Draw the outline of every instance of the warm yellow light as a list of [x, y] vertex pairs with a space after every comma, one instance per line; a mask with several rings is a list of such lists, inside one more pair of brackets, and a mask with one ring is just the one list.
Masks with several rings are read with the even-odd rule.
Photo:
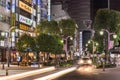
[[90, 44], [91, 42], [89, 39], [88, 43]]
[[70, 37], [70, 40], [73, 40], [73, 37]]
[[117, 35], [114, 34], [113, 37], [115, 40], [117, 37]]
[[63, 40], [61, 40], [61, 43], [63, 43]]
[[100, 31], [100, 35], [103, 35], [105, 33], [102, 31]]
[[96, 43], [96, 47], [97, 46], [100, 44]]

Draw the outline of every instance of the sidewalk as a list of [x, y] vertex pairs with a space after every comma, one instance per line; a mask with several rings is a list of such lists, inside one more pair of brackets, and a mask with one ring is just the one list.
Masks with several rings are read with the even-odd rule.
[[10, 65], [10, 67], [7, 66], [7, 64], [4, 64], [4, 70], [3, 68], [3, 64], [0, 64], [0, 77], [3, 76], [10, 75], [17, 74], [29, 71], [38, 69], [47, 68], [45, 66], [41, 66], [40, 68], [36, 65], [32, 66], [34, 65], [28, 66], [22, 66], [14, 65]]
[[70, 72], [76, 70], [76, 67], [74, 66], [70, 66], [72, 67], [68, 67], [60, 68], [62, 67], [58, 68], [56, 68], [50, 67], [52, 68], [46, 67], [47, 68], [44, 67], [39, 69], [38, 67], [36, 70], [31, 69], [33, 70], [27, 71], [25, 73], [25, 69], [24, 71], [23, 69], [24, 72], [21, 72], [21, 74], [19, 74], [20, 72], [17, 71], [21, 71], [19, 67], [19, 70], [16, 70], [15, 73], [12, 73], [16, 75], [13, 75], [11, 73], [15, 71], [8, 72], [10, 73], [10, 75], [6, 76], [2, 76], [1, 75], [0, 80], [35, 80], [31, 78], [33, 78], [40, 80], [38, 79], [42, 80], [47, 80], [49, 78], [57, 77], [57, 76], [65, 74]]
[[103, 70], [103, 68], [97, 69], [95, 70], [100, 71], [107, 72], [109, 71], [120, 70], [120, 66], [116, 66], [118, 67], [110, 68], [105, 68], [104, 71]]

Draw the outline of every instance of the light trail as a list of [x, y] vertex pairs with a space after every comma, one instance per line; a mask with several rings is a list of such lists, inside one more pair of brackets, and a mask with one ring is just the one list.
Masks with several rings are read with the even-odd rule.
[[54, 79], [68, 73], [73, 71], [77, 69], [76, 67], [73, 67], [66, 69], [52, 74], [39, 78], [33, 80], [49, 80]]
[[43, 73], [50, 71], [55, 70], [55, 67], [50, 67], [46, 68], [40, 69], [35, 70], [22, 73], [8, 76], [2, 77], [0, 77], [0, 80], [14, 80], [22, 78], [29, 76], [38, 74]]

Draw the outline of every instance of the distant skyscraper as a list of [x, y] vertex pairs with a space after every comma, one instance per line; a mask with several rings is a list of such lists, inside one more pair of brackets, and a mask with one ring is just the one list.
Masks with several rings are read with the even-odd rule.
[[53, 2], [51, 8], [51, 19], [57, 21], [61, 20], [62, 19], [66, 19], [70, 18], [70, 17], [67, 12], [67, 11], [63, 9], [63, 4], [60, 2]]

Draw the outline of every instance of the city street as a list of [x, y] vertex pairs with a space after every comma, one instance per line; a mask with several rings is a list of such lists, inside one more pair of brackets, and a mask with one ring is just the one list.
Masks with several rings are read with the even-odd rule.
[[[42, 72], [46, 69], [47, 71], [47, 69], [48, 68], [43, 68], [44, 70], [40, 69], [33, 70], [25, 72], [21, 72], [19, 73], [20, 70], [15, 70], [17, 71], [16, 73], [18, 74], [10, 75], [5, 77], [4, 75], [4, 77], [0, 77], [0, 80], [14, 80], [12, 79], [17, 80], [119, 80], [120, 78], [120, 66], [119, 66], [115, 68], [106, 68], [104, 72], [103, 69], [88, 69], [84, 68], [80, 69], [79, 67], [76, 71], [76, 67], [62, 68], [58, 68], [54, 69], [52, 66], [51, 69], [52, 70], [50, 70], [47, 72], [48, 71]], [[48, 70], [49, 69], [50, 69], [49, 67]], [[26, 71], [25, 69], [24, 71]], [[12, 73], [11, 71], [10, 73]]]
[[92, 72], [81, 72], [76, 70], [76, 71], [70, 73], [60, 77], [56, 79], [53, 80], [120, 80], [120, 68], [116, 68], [118, 69], [106, 69], [104, 72], [101, 68], [101, 70], [96, 70]]

